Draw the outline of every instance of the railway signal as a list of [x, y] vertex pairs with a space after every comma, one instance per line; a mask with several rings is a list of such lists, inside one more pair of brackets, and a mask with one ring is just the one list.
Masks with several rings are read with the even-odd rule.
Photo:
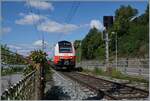
[[105, 52], [106, 56], [105, 64], [107, 68], [107, 70], [109, 73], [110, 75], [111, 73], [112, 68], [110, 67], [109, 66], [109, 39], [108, 32], [107, 32], [109, 28], [113, 25], [113, 16], [104, 16], [103, 19], [103, 24], [105, 28], [104, 32], [103, 30], [104, 34], [103, 36], [105, 37], [103, 38], [105, 41], [105, 46], [106, 44], [105, 50], [106, 48]]

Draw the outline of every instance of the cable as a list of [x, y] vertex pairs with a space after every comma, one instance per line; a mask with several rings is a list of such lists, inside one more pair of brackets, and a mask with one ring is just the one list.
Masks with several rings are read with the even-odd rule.
[[[38, 29], [37, 31], [37, 26], [34, 21], [34, 18], [32, 14], [34, 14], [30, 5], [27, 5], [27, 6], [32, 16], [33, 23], [33, 27], [34, 27], [37, 33], [36, 36], [37, 35], [38, 37], [38, 41], [40, 38], [39, 34], [38, 36], [37, 34], [39, 33]], [[30, 3], [30, 0], [28, 0], [26, 1]]]
[[[65, 23], [67, 23], [71, 22], [72, 19], [75, 15], [80, 5], [80, 2], [78, 1], [79, 2], [75, 1], [72, 3], [72, 6], [68, 15], [66, 19], [65, 18]], [[61, 39], [62, 37], [63, 35], [64, 37], [64, 34], [60, 34], [57, 40], [57, 41]]]
[[[42, 48], [43, 52], [46, 47], [44, 40], [44, 33], [42, 33]], [[38, 15], [41, 16], [39, 9], [37, 9], [38, 11]], [[40, 26], [42, 24], [41, 20], [39, 20]], [[39, 3], [41, 2], [38, 2], [39, 7], [41, 5]]]
[[[77, 1], [73, 2], [70, 10], [67, 17], [66, 17], [64, 21], [65, 23], [69, 23], [75, 15], [77, 11], [78, 7], [79, 9], [80, 2], [75, 2]], [[60, 34], [56, 40], [56, 42], [61, 39], [61, 37], [65, 34], [60, 33]], [[37, 28], [37, 27], [35, 23], [33, 23], [35, 28], [36, 30]], [[42, 43], [44, 39], [44, 36], [42, 33]], [[30, 6], [29, 7], [31, 13], [32, 11], [32, 10]], [[40, 19], [39, 21], [40, 25], [42, 23]], [[40, 16], [40, 12], [38, 9], [38, 13]], [[34, 19], [32, 15], [33, 21]], [[29, 0], [27, 1], [31, 2]], [[42, 44], [44, 45], [44, 43]], [[43, 47], [44, 47], [45, 46], [43, 46]]]

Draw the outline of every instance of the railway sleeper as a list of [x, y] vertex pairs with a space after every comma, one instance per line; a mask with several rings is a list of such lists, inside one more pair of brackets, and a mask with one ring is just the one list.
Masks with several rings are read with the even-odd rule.
[[118, 98], [116, 99], [131, 99], [129, 100], [134, 99], [140, 99], [147, 98], [147, 96], [143, 95], [135, 95], [137, 96], [129, 94], [125, 96], [125, 95], [120, 96], [122, 95], [120, 95], [114, 96]]

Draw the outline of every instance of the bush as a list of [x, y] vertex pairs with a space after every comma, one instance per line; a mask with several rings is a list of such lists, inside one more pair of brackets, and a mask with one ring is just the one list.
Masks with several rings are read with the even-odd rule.
[[23, 68], [19, 67], [15, 67], [11, 68], [7, 68], [2, 70], [1, 73], [2, 76], [13, 74], [17, 73], [18, 72], [22, 72], [23, 70]]
[[24, 69], [23, 74], [25, 76], [34, 70], [34, 67], [31, 65], [29, 65]]
[[99, 75], [104, 75], [105, 74], [103, 70], [100, 68], [96, 68], [98, 67], [94, 68], [94, 74]]
[[[42, 68], [46, 70], [44, 70], [45, 72], [44, 73], [45, 79], [46, 81], [50, 80], [52, 76], [52, 72], [49, 64], [48, 63], [47, 57], [46, 59], [47, 54], [41, 50], [35, 50], [37, 51], [32, 51], [30, 55], [29, 54], [29, 59], [31, 59], [35, 64], [39, 63], [44, 67]], [[33, 64], [31, 65], [29, 65], [24, 71], [24, 73], [25, 75], [31, 72], [35, 69], [35, 65]]]
[[47, 54], [41, 50], [34, 50], [36, 51], [32, 51], [29, 57], [30, 59], [36, 63], [42, 63], [42, 64], [47, 62], [46, 55], [47, 57]]
[[120, 79], [124, 77], [124, 75], [119, 71], [115, 69], [112, 69], [112, 74], [110, 75], [114, 78], [120, 78]]

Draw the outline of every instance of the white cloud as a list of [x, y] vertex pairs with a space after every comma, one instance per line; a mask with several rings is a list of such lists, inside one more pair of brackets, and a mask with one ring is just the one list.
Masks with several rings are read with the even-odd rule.
[[11, 31], [11, 28], [9, 27], [2, 27], [2, 33], [7, 33]]
[[[42, 40], [38, 40], [34, 42], [33, 45], [36, 46], [42, 46]], [[48, 45], [49, 44], [45, 41], [44, 40], [44, 45]]]
[[23, 12], [19, 13], [19, 16], [25, 16], [25, 13], [21, 13]]
[[[41, 49], [42, 44], [42, 40], [38, 40], [36, 41], [32, 44], [9, 44], [7, 45], [11, 51], [16, 52], [24, 56], [26, 56], [30, 54], [30, 52], [36, 50]], [[50, 46], [53, 50], [53, 45], [51, 44], [52, 45], [49, 44], [48, 46], [48, 43], [46, 41], [44, 42], [46, 47], [45, 46], [45, 51], [48, 52], [52, 53], [51, 54], [49, 55], [53, 55], [52, 52], [52, 49], [51, 51]]]
[[36, 23], [41, 20], [46, 19], [46, 17], [42, 16], [32, 13], [31, 13], [27, 15], [26, 15], [22, 13], [18, 14], [24, 17], [23, 18], [15, 21], [16, 25], [17, 24], [23, 25], [30, 24], [28, 25]]
[[98, 20], [91, 20], [91, 21], [90, 25], [92, 29], [94, 27], [100, 30], [104, 30], [104, 27], [102, 23]]
[[35, 0], [37, 1], [33, 0], [31, 0], [27, 2], [27, 5], [35, 8], [38, 9], [46, 10], [47, 9], [53, 10], [54, 8], [52, 4], [53, 3], [49, 3], [45, 1], [41, 1]]
[[51, 33], [56, 33], [54, 32], [59, 33], [67, 33], [77, 29], [78, 27], [78, 26], [71, 24], [63, 24], [53, 21], [49, 20], [49, 21], [44, 22], [36, 28], [38, 28], [38, 30]]
[[35, 49], [36, 49], [38, 48], [30, 44], [9, 44], [7, 45], [11, 51], [16, 52], [22, 55], [27, 56], [30, 52], [31, 51]]
[[29, 54], [31, 50], [23, 49], [22, 50], [18, 50], [17, 52], [22, 55], [27, 56]]
[[15, 45], [9, 45], [7, 46], [11, 49], [19, 50], [23, 48]]

